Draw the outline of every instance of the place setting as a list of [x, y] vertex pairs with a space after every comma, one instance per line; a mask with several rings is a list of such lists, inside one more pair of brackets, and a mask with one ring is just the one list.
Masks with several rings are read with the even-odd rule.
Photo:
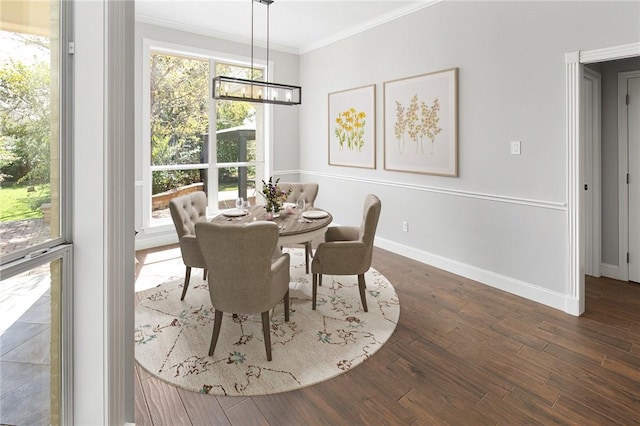
[[235, 202], [235, 208], [231, 208], [223, 210], [220, 213], [225, 217], [228, 222], [236, 218], [240, 218], [249, 215], [249, 211], [251, 206], [249, 201], [245, 200], [241, 197], [238, 197]]

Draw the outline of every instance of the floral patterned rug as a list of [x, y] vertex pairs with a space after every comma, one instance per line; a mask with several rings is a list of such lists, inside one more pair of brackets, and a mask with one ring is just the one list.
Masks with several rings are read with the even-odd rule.
[[271, 321], [272, 361], [266, 359], [260, 314], [234, 317], [230, 314], [224, 314], [220, 335], [214, 355], [209, 358], [208, 353], [213, 326], [214, 311], [211, 305], [207, 285], [200, 274], [192, 274], [191, 281], [185, 300], [181, 302], [182, 278], [163, 283], [155, 288], [143, 291], [136, 309], [135, 352], [137, 362], [152, 374], [173, 385], [196, 392], [227, 396], [260, 395], [289, 391], [329, 379], [347, 371], [368, 359], [389, 339], [396, 326], [400, 311], [398, 298], [393, 287], [385, 277], [372, 268], [366, 273], [368, 313], [362, 311], [356, 276], [324, 276], [322, 286], [318, 288], [317, 310], [311, 310], [311, 276], [304, 273], [304, 251], [300, 249], [286, 249], [291, 255], [291, 292], [290, 322], [284, 322], [283, 302], [273, 310]]

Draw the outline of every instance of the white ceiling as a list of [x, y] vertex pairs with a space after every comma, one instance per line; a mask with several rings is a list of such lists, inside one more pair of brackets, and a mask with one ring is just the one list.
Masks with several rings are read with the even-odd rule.
[[254, 3], [254, 40], [256, 45], [264, 45], [266, 38], [267, 8], [270, 12], [270, 48], [297, 53], [306, 52], [423, 8], [440, 0], [351, 0], [347, 1], [329, 0], [277, 0], [269, 7], [251, 0], [136, 0], [136, 20], [243, 42], [251, 42], [251, 8]]

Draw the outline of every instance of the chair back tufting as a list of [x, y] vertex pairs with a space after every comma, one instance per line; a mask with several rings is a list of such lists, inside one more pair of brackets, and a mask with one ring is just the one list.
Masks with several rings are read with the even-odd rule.
[[202, 191], [198, 191], [183, 196], [177, 197], [170, 201], [169, 206], [171, 216], [175, 226], [179, 239], [186, 235], [195, 235], [195, 224], [201, 221], [206, 221], [206, 217], [207, 199], [206, 194]]
[[301, 197], [305, 199], [306, 206], [313, 206], [317, 196], [319, 187], [318, 183], [303, 183], [286, 182], [282, 183], [279, 183], [280, 188], [285, 191], [292, 190], [287, 199], [287, 202], [295, 203]]

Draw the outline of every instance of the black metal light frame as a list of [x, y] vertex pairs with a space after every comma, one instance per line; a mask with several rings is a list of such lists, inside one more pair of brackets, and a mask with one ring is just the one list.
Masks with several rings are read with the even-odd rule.
[[302, 88], [298, 86], [244, 79], [225, 76], [218, 76], [213, 79], [213, 98], [221, 100], [228, 100], [275, 104], [284, 105], [297, 105], [301, 104], [301, 94]]
[[254, 12], [253, 7], [255, 2], [267, 5], [267, 44], [266, 48], [267, 56], [266, 81], [261, 81], [225, 76], [216, 76], [213, 80], [213, 88], [212, 92], [213, 99], [251, 102], [284, 105], [297, 105], [301, 104], [301, 96], [302, 88], [299, 86], [269, 82], [268, 77], [269, 51], [269, 7], [275, 0], [252, 0], [251, 33], [251, 75], [254, 75], [254, 45], [253, 24]]

